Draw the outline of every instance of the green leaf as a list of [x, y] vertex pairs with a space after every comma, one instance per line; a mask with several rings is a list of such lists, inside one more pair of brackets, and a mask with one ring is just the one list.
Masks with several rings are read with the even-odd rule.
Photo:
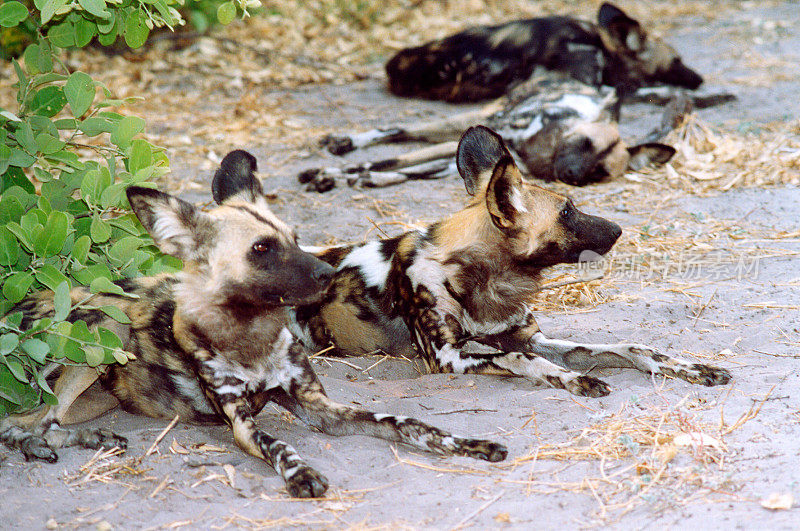
[[31, 112], [44, 116], [51, 117], [55, 115], [63, 109], [67, 102], [61, 87], [55, 86], [48, 86], [36, 93], [30, 105]]
[[7, 279], [5, 281], [2, 288], [2, 291], [6, 298], [13, 303], [16, 303], [20, 301], [24, 298], [34, 281], [34, 277], [30, 273], [24, 272], [17, 272]]
[[81, 17], [75, 24], [75, 32], [76, 46], [81, 48], [87, 45], [97, 33], [97, 24], [83, 17]]
[[140, 139], [134, 139], [131, 145], [131, 149], [128, 168], [131, 174], [134, 174], [138, 171], [153, 165], [152, 148], [151, 146], [147, 141]]
[[129, 236], [120, 239], [112, 245], [107, 254], [111, 258], [115, 259], [118, 263], [119, 266], [126, 263], [131, 259], [134, 252], [145, 243], [140, 238], [133, 236]]
[[112, 354], [117, 363], [124, 365], [129, 361], [129, 357], [125, 351], [120, 349], [116, 349], [112, 351]]
[[40, 40], [39, 71], [43, 73], [51, 73], [36, 79], [32, 81], [36, 84], [32, 86], [37, 86], [42, 83], [48, 83], [54, 80], [66, 78], [64, 76], [52, 73], [53, 67], [53, 52], [49, 43], [45, 40]]
[[21, 3], [17, 1], [10, 1], [0, 5], [0, 26], [8, 28], [14, 27], [16, 26], [27, 18], [29, 13], [26, 7]]
[[80, 5], [87, 11], [93, 15], [99, 18], [104, 19], [108, 18], [112, 15], [106, 8], [106, 2], [103, 0], [78, 0]]
[[105, 171], [95, 170], [88, 171], [82, 180], [81, 185], [81, 197], [86, 201], [92, 203], [99, 203], [102, 192], [111, 184], [111, 177], [109, 172], [104, 168]]
[[83, 349], [85, 356], [86, 363], [91, 367], [96, 367], [104, 363], [105, 355], [104, 350], [102, 347], [91, 345], [85, 345]]
[[123, 149], [127, 148], [131, 143], [134, 136], [142, 131], [145, 126], [145, 122], [142, 118], [131, 116], [126, 116], [121, 119], [111, 134], [110, 139], [111, 142]]
[[124, 199], [124, 192], [128, 186], [126, 183], [116, 183], [105, 189], [101, 194], [100, 203], [104, 208], [115, 207], [120, 207], [125, 208], [127, 204], [127, 199]]
[[55, 14], [57, 11], [67, 3], [67, 0], [46, 0], [41, 8], [41, 21], [42, 25], [46, 24]]
[[83, 72], [75, 72], [69, 76], [64, 88], [64, 93], [75, 118], [80, 118], [90, 108], [95, 96], [95, 86], [91, 77]]
[[44, 393], [43, 399], [45, 403], [50, 405], [54, 405], [58, 403], [58, 401], [49, 385], [46, 380], [46, 377], [42, 373], [38, 372], [35, 375], [36, 382]]
[[0, 336], [0, 355], [5, 355], [10, 353], [14, 351], [17, 347], [19, 343], [18, 335], [14, 333], [7, 333]]
[[19, 149], [11, 149], [11, 155], [8, 161], [9, 165], [14, 167], [25, 168], [30, 167], [36, 160], [34, 156]]
[[19, 408], [26, 402], [26, 398], [29, 394], [31, 390], [28, 386], [18, 381], [4, 365], [0, 364], [0, 397], [16, 407], [6, 409], [8, 413], [16, 411]]
[[46, 155], [52, 154], [62, 149], [66, 144], [66, 143], [47, 133], [41, 133], [36, 136], [36, 142], [38, 149], [38, 151]]
[[[123, 349], [123, 344], [119, 337], [115, 333], [108, 329], [103, 327], [97, 327], [98, 342], [104, 347], [110, 349]], [[112, 306], [112, 308], [118, 309], [117, 308]]]
[[[106, 20], [97, 21], [96, 24], [97, 30], [100, 35], [102, 39], [104, 35], [109, 36], [113, 38], [112, 43], [116, 38], [116, 32], [112, 33], [112, 29], [113, 30], [117, 21], [117, 17], [112, 17]], [[101, 42], [101, 44], [105, 44]]]
[[15, 378], [19, 381], [25, 383], [29, 381], [25, 373], [24, 367], [21, 362], [13, 358], [11, 358], [6, 360], [6, 366]]
[[[109, 46], [113, 45], [116, 41], [118, 36], [116, 30], [105, 33], [100, 33], [97, 38], [98, 43], [104, 46]], [[116, 25], [112, 25], [113, 28], [116, 28]], [[117, 21], [117, 19], [115, 18], [111, 20]]]
[[99, 308], [101, 311], [116, 321], [123, 324], [127, 324], [131, 323], [130, 318], [119, 308], [115, 306], [107, 305]]
[[79, 124], [78, 129], [85, 134], [90, 137], [96, 136], [102, 133], [111, 133], [114, 129], [114, 124], [106, 118], [94, 116], [96, 117], [90, 117], [84, 120]]
[[81, 235], [75, 242], [72, 249], [71, 257], [77, 261], [81, 264], [85, 264], [91, 244], [92, 243], [90, 237], [86, 235]]
[[98, 243], [104, 243], [111, 237], [111, 228], [108, 223], [103, 220], [98, 216], [93, 216], [93, 217], [90, 229], [90, 236], [93, 242]]
[[[0, 144], [0, 175], [4, 175], [10, 164], [10, 159], [12, 152], [11, 148], [4, 144]], [[0, 189], [0, 193], [2, 192]]]
[[49, 345], [40, 339], [32, 338], [22, 342], [22, 349], [33, 359], [39, 364], [43, 364], [50, 349]]
[[[23, 53], [23, 57], [28, 73], [32, 75], [36, 74], [40, 72], [40, 46], [34, 43], [28, 46]], [[0, 9], [2, 9], [1, 5]]]
[[0, 226], [0, 265], [5, 266], [11, 266], [17, 263], [19, 252], [19, 245], [16, 238], [8, 228], [4, 226]]
[[67, 282], [62, 282], [55, 287], [54, 294], [54, 308], [55, 312], [53, 318], [54, 321], [62, 321], [66, 319], [70, 313], [72, 300], [71, 302], [69, 283]]
[[78, 129], [78, 121], [73, 118], [66, 118], [55, 120], [54, 124], [58, 130], [73, 130]]
[[108, 293], [118, 295], [125, 295], [124, 290], [119, 286], [113, 283], [108, 279], [104, 277], [98, 277], [92, 281], [89, 287], [91, 293]]
[[145, 43], [150, 31], [146, 24], [145, 15], [139, 10], [131, 12], [125, 23], [125, 28], [124, 35], [126, 44], [133, 49], [139, 48]]
[[48, 38], [53, 45], [62, 48], [72, 47], [76, 45], [74, 24], [70, 21], [65, 21], [50, 28], [47, 34]]
[[81, 270], [73, 272], [73, 278], [82, 284], [86, 286], [90, 285], [92, 281], [99, 277], [104, 277], [108, 279], [114, 278], [108, 266], [102, 263], [95, 263]]
[[33, 115], [28, 118], [34, 133], [45, 133], [58, 138], [58, 130], [52, 120], [47, 117], [39, 115]]
[[67, 215], [60, 211], [53, 211], [49, 215], [43, 231], [34, 242], [34, 248], [37, 254], [42, 257], [46, 257], [53, 256], [61, 250], [65, 242], [69, 225], [69, 221]]
[[224, 25], [231, 23], [234, 19], [236, 15], [236, 8], [233, 2], [229, 1], [220, 5], [217, 10], [217, 17], [220, 23]]
[[6, 228], [13, 233], [19, 242], [29, 251], [33, 251], [27, 231], [18, 223], [11, 221], [6, 223]]
[[[35, 142], [35, 138], [32, 127], [29, 121], [26, 121], [21, 124], [17, 130], [16, 135], [19, 146], [30, 154], [32, 155], [36, 153], [38, 148]], [[51, 88], [57, 88], [56, 86]]]
[[40, 267], [35, 276], [38, 281], [45, 286], [54, 291], [61, 283], [68, 282], [68, 278], [60, 271], [51, 264], [45, 264]]

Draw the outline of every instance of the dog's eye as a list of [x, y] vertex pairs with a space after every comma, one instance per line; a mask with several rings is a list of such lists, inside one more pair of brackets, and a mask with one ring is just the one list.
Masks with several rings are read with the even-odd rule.
[[560, 213], [561, 218], [566, 218], [570, 216], [572, 212], [572, 205], [568, 202], [562, 209]]
[[272, 246], [269, 242], [265, 242], [261, 241], [263, 242], [258, 242], [253, 245], [253, 250], [258, 253], [265, 253], [271, 250]]

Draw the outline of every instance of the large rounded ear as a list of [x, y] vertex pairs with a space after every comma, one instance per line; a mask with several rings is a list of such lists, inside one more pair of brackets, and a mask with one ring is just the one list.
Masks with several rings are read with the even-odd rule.
[[456, 160], [457, 168], [464, 181], [467, 192], [472, 196], [480, 189], [482, 184], [488, 181], [498, 162], [502, 157], [510, 155], [501, 137], [489, 128], [482, 126], [475, 126], [468, 129], [462, 136], [457, 147]]
[[620, 9], [609, 3], [603, 3], [598, 12], [598, 25], [603, 33], [610, 38], [610, 42], [606, 42], [606, 46], [612, 49], [609, 51], [618, 51], [627, 50], [635, 53], [642, 50], [644, 45], [645, 35], [639, 23], [635, 20], [629, 17]]
[[185, 260], [197, 259], [197, 252], [202, 243], [212, 238], [213, 223], [207, 215], [189, 203], [178, 198], [151, 188], [131, 186], [126, 191], [129, 202], [135, 214], [163, 253]]
[[630, 155], [630, 159], [628, 163], [628, 170], [637, 171], [651, 164], [658, 165], [662, 165], [669, 161], [676, 152], [675, 148], [665, 144], [652, 142], [638, 145], [627, 148]]
[[522, 177], [511, 155], [505, 155], [498, 161], [493, 170], [486, 190], [486, 202], [488, 211], [495, 226], [502, 230], [512, 229], [515, 225], [519, 214], [528, 211], [524, 201]]
[[212, 194], [215, 201], [219, 204], [234, 196], [249, 202], [255, 202], [256, 198], [263, 194], [262, 187], [255, 174], [257, 170], [257, 162], [255, 157], [247, 151], [241, 150], [235, 150], [226, 155], [215, 173], [212, 183]]

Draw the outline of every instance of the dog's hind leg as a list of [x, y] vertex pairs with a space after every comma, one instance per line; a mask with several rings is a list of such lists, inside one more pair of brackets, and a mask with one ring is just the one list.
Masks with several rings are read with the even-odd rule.
[[469, 127], [484, 122], [488, 117], [503, 109], [504, 99], [499, 99], [478, 109], [457, 114], [443, 119], [424, 121], [403, 125], [375, 129], [361, 133], [341, 135], [328, 134], [320, 140], [320, 145], [335, 155], [342, 155], [354, 150], [377, 144], [396, 143], [415, 141], [438, 143], [458, 140], [463, 132]]
[[[58, 400], [58, 404], [44, 407], [27, 415], [12, 415], [0, 422], [0, 441], [11, 447], [19, 449], [27, 460], [36, 459], [51, 462], [57, 461], [58, 457], [53, 449], [75, 445], [91, 449], [119, 447], [124, 449], [127, 445], [126, 439], [105, 429], [67, 428], [61, 426], [65, 421], [69, 421], [70, 409], [98, 378], [96, 369], [86, 366], [65, 366], [54, 386], [54, 392]], [[92, 413], [95, 417], [115, 406], [116, 402], [113, 398], [100, 404], [92, 404]]]
[[507, 449], [501, 444], [486, 440], [466, 438], [454, 435], [413, 418], [374, 413], [335, 402], [328, 397], [306, 357], [295, 357], [296, 365], [303, 370], [293, 378], [282, 385], [284, 393], [273, 391], [271, 398], [309, 424], [328, 434], [337, 435], [363, 434], [406, 444], [444, 455], [461, 455], [494, 462], [503, 460], [507, 455]]
[[415, 150], [398, 156], [377, 161], [349, 165], [342, 168], [314, 168], [302, 171], [298, 176], [299, 183], [308, 184], [307, 189], [322, 192], [329, 191], [333, 186], [322, 184], [337, 178], [344, 178], [350, 186], [365, 187], [384, 187], [404, 182], [410, 179], [434, 179], [457, 173], [454, 158], [458, 142], [446, 142]]

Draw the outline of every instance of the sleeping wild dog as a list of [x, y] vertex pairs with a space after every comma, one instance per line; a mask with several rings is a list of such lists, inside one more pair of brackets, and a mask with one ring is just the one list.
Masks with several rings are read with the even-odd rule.
[[474, 27], [447, 37], [399, 52], [386, 63], [389, 88], [395, 95], [457, 102], [476, 101], [502, 96], [513, 85], [529, 78], [537, 66], [566, 73], [587, 84], [613, 86], [626, 96], [642, 86], [665, 84], [694, 89], [703, 83], [702, 77], [684, 64], [674, 49], [660, 39], [648, 34], [639, 23], [611, 4], [605, 3], [599, 8], [597, 24], [564, 16], [554, 16], [513, 21], [498, 25]]
[[456, 173], [455, 157], [457, 142], [464, 130], [475, 124], [485, 125], [499, 133], [526, 174], [546, 181], [559, 180], [568, 184], [580, 186], [619, 177], [629, 170], [638, 170], [650, 164], [664, 164], [674, 155], [675, 149], [656, 140], [670, 132], [666, 129], [637, 145], [628, 145], [621, 139], [616, 114], [618, 99], [614, 89], [602, 89], [584, 84], [563, 74], [552, 73], [532, 78], [515, 87], [509, 94], [479, 109], [456, 114], [443, 119], [375, 129], [362, 133], [346, 135], [326, 135], [320, 144], [336, 155], [375, 144], [420, 141], [435, 144], [383, 160], [346, 166], [307, 170], [299, 174], [298, 179], [312, 190], [326, 191], [333, 187], [337, 178], [355, 186], [376, 187], [399, 183], [409, 179], [433, 179]]
[[299, 306], [295, 313], [294, 333], [314, 349], [333, 345], [341, 355], [360, 355], [380, 351], [390, 354], [411, 356], [418, 352], [433, 372], [449, 372], [516, 375], [538, 380], [578, 395], [597, 397], [609, 394], [609, 387], [599, 379], [576, 372], [608, 367], [631, 367], [650, 374], [665, 375], [704, 385], [725, 384], [731, 377], [728, 370], [690, 362], [658, 353], [651, 347], [635, 344], [586, 344], [548, 338], [540, 330], [529, 307], [544, 268], [560, 263], [577, 263], [586, 250], [601, 255], [610, 250], [622, 232], [616, 223], [580, 212], [568, 198], [525, 182], [499, 135], [482, 126], [467, 129], [458, 146], [457, 165], [471, 199], [464, 209], [421, 230], [411, 231], [396, 237], [349, 246], [313, 250], [316, 255], [337, 269], [327, 293], [319, 302]]
[[[130, 187], [127, 192], [132, 209], [163, 252], [183, 259], [185, 268], [177, 274], [126, 280], [117, 283], [138, 299], [107, 295], [91, 296], [84, 287], [70, 292], [74, 305], [89, 298], [94, 307], [111, 303], [123, 309], [133, 323], [123, 329], [96, 309], [76, 308], [69, 318], [116, 330], [136, 358], [125, 365], [112, 365], [99, 377], [107, 390], [129, 411], [154, 417], [169, 418], [179, 415], [183, 421], [200, 423], [225, 422], [231, 427], [235, 441], [245, 452], [264, 460], [282, 476], [292, 497], [320, 497], [328, 487], [325, 477], [305, 463], [292, 447], [259, 429], [253, 419], [269, 400], [277, 403], [313, 427], [332, 435], [366, 434], [415, 446], [444, 455], [463, 455], [493, 461], [505, 459], [506, 447], [492, 442], [458, 437], [411, 418], [372, 413], [329, 400], [307, 358], [307, 351], [287, 329], [290, 304], [313, 304], [332, 278], [333, 267], [298, 248], [294, 232], [271, 213], [255, 175], [256, 161], [248, 152], [235, 151], [226, 156], [213, 181], [213, 194], [220, 206], [206, 213], [179, 199], [148, 188]], [[106, 430], [68, 429], [60, 427], [69, 420], [70, 405], [81, 411], [80, 396], [99, 376], [94, 368], [66, 367], [55, 385], [59, 405], [30, 415], [5, 418], [0, 426], [0, 440], [21, 450], [27, 458], [56, 461], [55, 446], [80, 445], [92, 448], [125, 446], [125, 439]], [[52, 294], [40, 294], [20, 303], [24, 326], [53, 312]]]

